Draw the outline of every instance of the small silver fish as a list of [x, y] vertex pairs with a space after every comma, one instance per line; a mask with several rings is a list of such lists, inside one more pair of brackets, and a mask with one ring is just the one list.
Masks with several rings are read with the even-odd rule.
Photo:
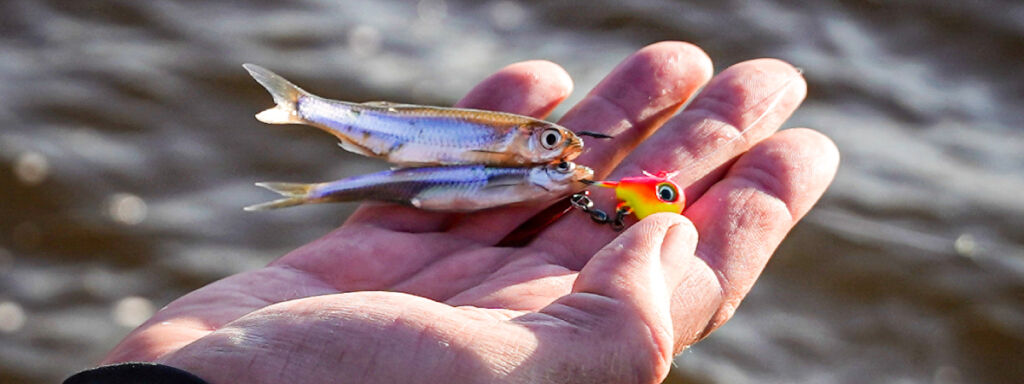
[[479, 164], [498, 166], [519, 166], [573, 160], [583, 151], [583, 141], [571, 131], [554, 123], [515, 114], [471, 109], [435, 107], [382, 102], [354, 103], [327, 99], [310, 94], [269, 70], [253, 64], [243, 64], [252, 77], [269, 91], [277, 105], [256, 115], [257, 120], [270, 124], [304, 124], [314, 126], [330, 133], [340, 139], [340, 146], [349, 151], [404, 166]]
[[586, 185], [583, 180], [590, 180], [593, 176], [592, 169], [569, 162], [561, 162], [529, 167], [492, 167], [481, 165], [464, 165], [399, 169], [358, 176], [325, 183], [311, 184], [270, 182], [255, 184], [279, 194], [286, 198], [246, 207], [247, 211], [272, 209], [312, 203], [362, 201], [368, 200], [393, 202], [410, 205], [424, 210], [447, 211], [471, 211], [524, 202], [550, 201], [582, 190]]

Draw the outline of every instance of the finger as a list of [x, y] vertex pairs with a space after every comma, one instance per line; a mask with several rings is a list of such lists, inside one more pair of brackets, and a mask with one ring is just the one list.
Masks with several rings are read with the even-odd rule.
[[483, 81], [475, 87], [461, 100], [457, 103], [455, 107], [482, 109], [520, 114], [543, 119], [566, 98], [571, 94], [573, 87], [572, 79], [564, 69], [553, 62], [542, 60], [534, 60], [509, 65]]
[[586, 152], [575, 161], [594, 168], [596, 178], [604, 177], [625, 156], [676, 112], [683, 103], [711, 78], [713, 70], [710, 58], [699, 48], [691, 44], [682, 42], [661, 42], [644, 48], [625, 60], [559, 122], [576, 131], [585, 130], [613, 136], [612, 140], [592, 139], [586, 141]]
[[[777, 60], [764, 59], [745, 62], [732, 66], [714, 78], [686, 109], [636, 148], [608, 178], [614, 180], [628, 176], [639, 176], [644, 171], [682, 171], [674, 180], [683, 187], [688, 201], [697, 198], [707, 183], [720, 178], [722, 167], [738, 155], [777, 130], [783, 121], [791, 115], [806, 94], [806, 85], [793, 66]], [[533, 245], [550, 252], [561, 252], [563, 258], [560, 262], [570, 269], [579, 268], [593, 252], [615, 236], [614, 232], [592, 223], [586, 215], [575, 214], [564, 219], [539, 238]], [[611, 212], [616, 201], [611, 189], [592, 188], [592, 197], [600, 209]], [[588, 232], [588, 241], [577, 241], [582, 230]]]
[[[677, 291], [673, 314], [678, 316], [677, 329], [687, 329], [688, 338], [680, 341], [683, 345], [692, 343], [721, 325], [730, 318], [742, 299], [749, 291], [770, 257], [787, 233], [821, 196], [835, 175], [839, 160], [838, 151], [829, 139], [814, 131], [803, 129], [794, 129], [781, 132], [762, 142], [742, 157], [731, 168], [725, 178], [713, 186], [685, 212], [702, 236], [696, 254], [706, 264], [702, 287], [684, 287]], [[702, 323], [685, 323], [685, 317], [709, 308], [711, 312], [705, 312], [709, 321]], [[715, 297], [708, 303], [693, 303], [691, 297]]]
[[[589, 131], [612, 135], [613, 139], [585, 139], [586, 150], [575, 162], [592, 167], [597, 177], [603, 177], [632, 149], [666, 120], [710, 78], [712, 71], [711, 61], [703, 51], [691, 44], [680, 42], [662, 42], [645, 47], [623, 61], [576, 106], [559, 123], [575, 131]], [[452, 227], [455, 233], [476, 238], [483, 243], [494, 244], [531, 216], [544, 208], [532, 206], [505, 209], [483, 215], [470, 215]]]
[[581, 270], [571, 293], [541, 310], [541, 314], [554, 317], [584, 331], [590, 331], [599, 336], [593, 349], [600, 350], [614, 344], [613, 350], [628, 350], [625, 364], [639, 373], [647, 374], [660, 381], [668, 371], [673, 355], [674, 336], [670, 311], [670, 297], [684, 277], [680, 266], [692, 258], [697, 238], [695, 229], [684, 216], [671, 214], [656, 214], [629, 229], [605, 247]]
[[[503, 68], [483, 81], [471, 90], [456, 106], [460, 107], [499, 111], [519, 114], [542, 118], [546, 116], [571, 93], [573, 85], [570, 77], [560, 66], [548, 61], [536, 60], [517, 63]], [[356, 223], [365, 223], [402, 232], [423, 232], [436, 231], [448, 226], [450, 221], [457, 215], [424, 211], [410, 207], [383, 203], [369, 203], [362, 206], [350, 217], [349, 222]]]

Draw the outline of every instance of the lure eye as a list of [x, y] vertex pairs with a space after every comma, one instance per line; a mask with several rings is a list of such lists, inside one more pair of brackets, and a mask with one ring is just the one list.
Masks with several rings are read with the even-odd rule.
[[554, 128], [550, 128], [545, 130], [541, 133], [540, 140], [543, 147], [550, 150], [555, 149], [558, 144], [562, 141], [562, 135], [560, 131]]
[[662, 201], [667, 202], [675, 202], [678, 198], [678, 192], [675, 186], [669, 183], [662, 183], [657, 185], [656, 190], [658, 198]]

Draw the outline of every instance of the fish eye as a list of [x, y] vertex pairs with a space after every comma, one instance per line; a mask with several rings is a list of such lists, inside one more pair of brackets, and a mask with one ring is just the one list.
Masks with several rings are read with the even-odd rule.
[[665, 202], [675, 202], [678, 198], [678, 192], [675, 187], [675, 186], [669, 183], [662, 183], [657, 185], [656, 189], [657, 195], [659, 199]]
[[556, 166], [556, 170], [561, 173], [568, 173], [574, 170], [575, 166], [573, 163], [564, 161], [559, 163]]
[[550, 150], [555, 148], [562, 140], [562, 135], [560, 131], [554, 128], [550, 128], [545, 130], [541, 133], [540, 140], [543, 147]]

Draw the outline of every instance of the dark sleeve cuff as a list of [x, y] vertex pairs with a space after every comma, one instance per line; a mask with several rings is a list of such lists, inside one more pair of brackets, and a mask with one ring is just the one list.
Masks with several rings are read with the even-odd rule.
[[66, 379], [62, 384], [108, 384], [113, 383], [136, 384], [208, 384], [206, 381], [190, 373], [180, 369], [164, 365], [152, 363], [133, 362], [100, 367], [80, 372]]

